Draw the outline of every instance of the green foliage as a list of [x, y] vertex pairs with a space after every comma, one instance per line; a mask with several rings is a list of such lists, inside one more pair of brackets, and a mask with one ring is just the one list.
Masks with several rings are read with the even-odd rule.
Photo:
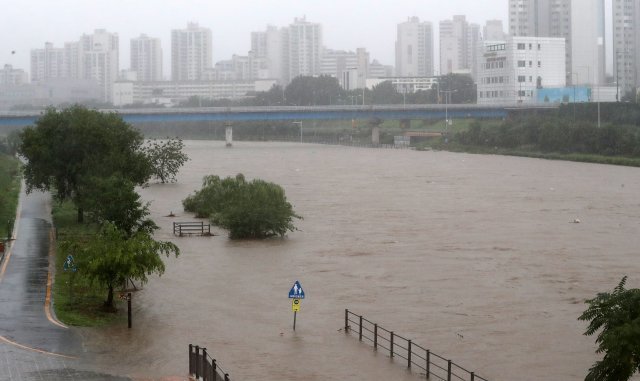
[[330, 104], [331, 100], [336, 101], [343, 92], [336, 78], [322, 75], [318, 77], [304, 76], [300, 76], [293, 79], [285, 89], [285, 98], [287, 104], [299, 106], [326, 105]]
[[115, 287], [122, 284], [128, 279], [137, 280], [144, 284], [148, 281], [147, 276], [153, 274], [162, 275], [166, 268], [160, 256], [179, 255], [179, 250], [177, 246], [170, 242], [155, 241], [147, 231], [139, 231], [130, 236], [110, 223], [105, 223], [98, 234], [91, 237], [87, 242], [71, 241], [63, 243], [61, 255], [65, 257], [70, 254], [74, 255], [79, 275], [106, 288], [108, 292], [105, 307], [113, 310], [113, 292]]
[[170, 182], [175, 182], [178, 171], [189, 159], [187, 155], [181, 151], [185, 148], [182, 140], [178, 138], [167, 139], [163, 140], [153, 140], [143, 149], [151, 165], [152, 174], [163, 183]]
[[292, 219], [301, 217], [295, 214], [291, 205], [287, 200], [283, 189], [278, 185], [260, 180], [246, 181], [243, 175], [239, 174], [234, 178], [228, 177], [222, 180], [217, 176], [208, 176], [204, 178], [202, 189], [184, 200], [183, 205], [186, 211], [195, 213], [201, 217], [210, 217], [213, 223], [229, 230], [229, 235], [231, 239], [264, 238], [278, 235], [283, 236], [289, 231], [296, 230]]
[[19, 164], [18, 160], [11, 156], [0, 153], [0, 240], [10, 237], [13, 229], [13, 222], [15, 218], [19, 192], [20, 188]]
[[594, 299], [585, 301], [589, 306], [579, 318], [579, 320], [589, 322], [585, 335], [590, 336], [597, 333], [596, 340], [598, 346], [597, 353], [604, 353], [603, 359], [597, 362], [590, 368], [585, 380], [590, 381], [620, 381], [629, 380], [636, 372], [640, 372], [640, 289], [625, 289], [626, 275], [612, 292], [599, 293]]
[[70, 199], [75, 202], [79, 201], [90, 176], [104, 177], [118, 175], [131, 181], [136, 184], [143, 184], [150, 176], [150, 166], [141, 148], [143, 141], [142, 135], [125, 122], [118, 115], [111, 113], [104, 113], [78, 106], [74, 106], [60, 111], [50, 108], [36, 121], [35, 126], [24, 129], [20, 135], [21, 141], [18, 152], [28, 160], [24, 167], [24, 174], [28, 192], [35, 189], [55, 192], [54, 197], [59, 201]]
[[148, 205], [143, 205], [137, 192], [135, 192], [134, 185], [130, 180], [114, 175], [106, 178], [95, 177], [91, 177], [87, 180], [87, 184], [80, 204], [82, 208], [88, 211], [91, 218], [100, 225], [110, 222], [129, 236], [137, 231], [144, 231], [151, 233], [157, 229], [157, 225], [151, 220], [146, 218], [149, 214]]

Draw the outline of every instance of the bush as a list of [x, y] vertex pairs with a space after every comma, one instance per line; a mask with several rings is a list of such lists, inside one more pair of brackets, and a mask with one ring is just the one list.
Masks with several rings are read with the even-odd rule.
[[184, 211], [193, 212], [200, 217], [209, 217], [214, 224], [229, 230], [229, 237], [233, 239], [246, 239], [265, 238], [279, 235], [283, 236], [289, 231], [295, 231], [293, 218], [302, 218], [295, 213], [291, 205], [287, 200], [283, 189], [279, 185], [261, 180], [254, 180], [248, 183], [241, 173], [234, 178], [229, 177], [221, 180], [218, 176], [206, 176], [203, 181], [203, 188], [199, 191], [183, 200]]

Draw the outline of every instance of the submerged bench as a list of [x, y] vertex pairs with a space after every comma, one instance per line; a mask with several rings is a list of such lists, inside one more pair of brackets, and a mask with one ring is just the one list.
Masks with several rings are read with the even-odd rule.
[[210, 224], [206, 224], [203, 222], [173, 222], [173, 234], [181, 237], [186, 235], [190, 235], [211, 236]]

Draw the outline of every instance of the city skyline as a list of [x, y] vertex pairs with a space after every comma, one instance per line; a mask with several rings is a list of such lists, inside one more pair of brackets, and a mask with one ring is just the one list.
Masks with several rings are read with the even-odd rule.
[[[0, 29], [5, 35], [14, 37], [0, 41], [0, 63], [30, 71], [29, 55], [31, 49], [41, 49], [46, 42], [51, 42], [57, 47], [62, 47], [65, 42], [77, 40], [82, 34], [91, 33], [96, 29], [104, 29], [119, 36], [121, 44], [120, 69], [128, 69], [130, 65], [129, 41], [143, 34], [162, 40], [164, 77], [170, 78], [170, 62], [171, 30], [184, 28], [188, 22], [198, 22], [202, 27], [211, 28], [213, 37], [213, 63], [229, 59], [233, 54], [246, 55], [251, 47], [251, 32], [266, 30], [267, 25], [282, 27], [290, 25], [296, 17], [305, 17], [311, 22], [322, 24], [325, 48], [353, 51], [362, 46], [370, 52], [371, 58], [388, 65], [395, 65], [395, 45], [397, 24], [406, 21], [408, 17], [416, 16], [437, 26], [440, 20], [449, 19], [458, 14], [465, 14], [470, 22], [482, 25], [489, 19], [503, 19], [506, 29], [507, 0], [492, 0], [480, 3], [464, 0], [453, 0], [444, 4], [428, 0], [416, 0], [384, 1], [376, 4], [376, 9], [372, 11], [370, 2], [359, 0], [343, 2], [329, 0], [319, 4], [309, 1], [296, 1], [290, 0], [257, 2], [249, 0], [240, 0], [233, 3], [221, 5], [203, 1], [167, 1], [160, 4], [144, 0], [133, 3], [120, 0], [112, 1], [94, 1], [89, 4], [75, 0], [65, 0], [55, 3], [39, 0], [34, 0], [24, 4], [20, 3], [3, 10], [7, 20], [0, 25]], [[438, 50], [438, 30], [434, 28], [434, 48]], [[438, 72], [437, 59], [435, 65]]]

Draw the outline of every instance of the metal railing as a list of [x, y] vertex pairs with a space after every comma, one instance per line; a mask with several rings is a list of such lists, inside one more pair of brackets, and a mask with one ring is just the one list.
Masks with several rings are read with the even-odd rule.
[[210, 224], [204, 224], [204, 222], [173, 222], [173, 234], [181, 237], [185, 235], [190, 235], [195, 234], [203, 236], [211, 236]]
[[229, 374], [224, 371], [217, 363], [217, 361], [210, 356], [206, 348], [202, 348], [189, 344], [189, 374], [194, 380], [211, 381], [230, 381]]
[[369, 341], [373, 346], [374, 350], [384, 349], [391, 358], [400, 358], [406, 361], [408, 369], [419, 369], [423, 371], [427, 379], [432, 379], [446, 381], [488, 381], [483, 378], [453, 362], [417, 344], [410, 340], [384, 328], [366, 319], [362, 316], [345, 309], [345, 333], [353, 332], [357, 334], [360, 341]]

